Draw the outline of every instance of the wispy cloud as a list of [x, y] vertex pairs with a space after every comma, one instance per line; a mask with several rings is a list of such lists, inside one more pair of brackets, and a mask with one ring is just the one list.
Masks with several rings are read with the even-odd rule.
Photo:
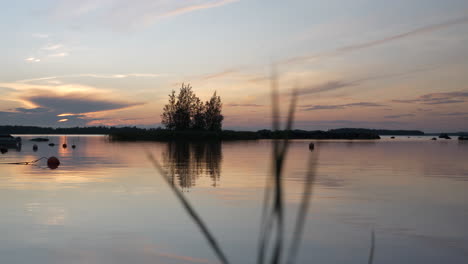
[[33, 63], [34, 62], [40, 62], [41, 60], [37, 58], [33, 57], [29, 57], [25, 59], [25, 61]]
[[19, 107], [14, 109], [16, 112], [27, 113], [38, 113], [49, 112], [50, 110], [50, 109], [42, 107], [32, 108], [31, 109]]
[[56, 53], [48, 55], [51, 57], [65, 57], [69, 55], [67, 52], [59, 52], [61, 53]]
[[47, 45], [42, 48], [43, 50], [52, 51], [63, 48], [64, 46], [61, 44], [51, 44]]
[[303, 56], [298, 56], [287, 59], [281, 62], [286, 64], [290, 63], [294, 63], [307, 61], [326, 57], [330, 57], [339, 55], [358, 50], [369, 48], [376, 46], [382, 45], [390, 42], [415, 36], [443, 29], [452, 26], [460, 24], [468, 23], [468, 16], [461, 17], [439, 23], [429, 25], [421, 27], [415, 29], [374, 40], [340, 47], [334, 50], [326, 52]]
[[100, 120], [99, 116], [106, 116], [111, 115], [115, 111], [120, 111], [132, 107], [143, 105], [145, 103], [125, 100], [117, 98], [110, 92], [99, 91], [95, 90], [81, 91], [64, 92], [63, 90], [39, 89], [35, 85], [26, 90], [17, 90], [13, 99], [19, 103], [23, 104], [25, 107], [18, 107], [4, 111], [0, 111], [0, 119], [5, 124], [39, 125], [40, 126], [53, 126], [58, 123], [65, 123], [70, 126], [83, 126], [92, 121], [98, 122]]
[[129, 77], [142, 78], [158, 78], [156, 77], [166, 76], [166, 74], [144, 73], [129, 73], [125, 74], [71, 74], [69, 75], [51, 76], [37, 78], [27, 79], [17, 81], [17, 83], [28, 83], [42, 81], [52, 80], [56, 79], [75, 78], [80, 77], [95, 78], [112, 79], [131, 78]]
[[240, 103], [242, 104], [234, 103], [231, 103], [227, 104], [227, 106], [232, 107], [263, 107], [263, 105], [258, 104], [242, 103], [244, 104]]
[[213, 8], [221, 6], [238, 1], [240, 0], [222, 0], [218, 1], [214, 0], [216, 1], [209, 1], [202, 3], [190, 5], [178, 8], [166, 13], [159, 16], [155, 16], [156, 19], [160, 17], [167, 17], [179, 15], [190, 12], [198, 10]]
[[430, 105], [449, 104], [464, 103], [468, 97], [468, 91], [455, 91], [453, 92], [449, 92], [431, 93], [420, 96], [414, 99], [403, 99], [393, 100], [393, 102], [400, 103], [418, 103]]
[[57, 113], [64, 113], [79, 114], [113, 110], [126, 108], [143, 104], [141, 103], [127, 102], [105, 98], [102, 96], [98, 96], [94, 93], [79, 92], [63, 94], [55, 94], [50, 91], [46, 91], [42, 92], [39, 92], [33, 95], [22, 98], [41, 108], [45, 108]]
[[468, 23], [468, 16], [463, 16], [465, 17], [461, 17], [443, 22], [425, 26], [418, 28], [405, 32], [372, 41], [360, 43], [358, 44], [346, 46], [338, 49], [337, 51], [342, 52], [354, 51], [355, 50], [367, 48], [387, 43], [393, 41], [410, 37], [439, 30], [455, 25], [459, 24]]
[[438, 115], [443, 116], [457, 116], [455, 117], [462, 116], [468, 116], [468, 112], [451, 112], [449, 113], [442, 113]]
[[358, 85], [359, 83], [354, 81], [350, 82], [339, 80], [335, 80], [333, 81], [329, 81], [325, 83], [319, 84], [301, 88], [297, 92], [302, 95], [310, 94], [314, 94], [324, 92], [334, 91], [335, 90], [347, 87], [354, 86]]
[[403, 128], [408, 126], [407, 122], [392, 120], [381, 121], [375, 120], [376, 121], [368, 120], [318, 120], [314, 121], [310, 120], [298, 120], [294, 122], [299, 126], [317, 128], [340, 128], [344, 127], [365, 128]]
[[138, 28], [149, 26], [157, 22], [158, 20], [200, 10], [215, 8], [239, 1], [240, 0], [191, 0], [193, 1], [177, 0], [168, 1], [162, 0], [142, 0], [138, 1], [116, 0], [107, 0], [97, 1], [85, 0], [79, 1], [69, 0], [65, 0], [52, 11], [55, 17], [63, 19], [68, 19], [72, 16], [76, 20], [82, 19], [88, 21], [92, 21], [94, 25], [99, 21], [114, 27], [139, 29]]
[[37, 38], [43, 38], [41, 39], [49, 38], [49, 35], [47, 34], [39, 33], [36, 33], [32, 34], [32, 37]]
[[412, 117], [416, 115], [413, 114], [401, 114], [397, 115], [390, 115], [384, 116], [384, 118], [389, 119], [395, 119], [405, 117]]
[[231, 75], [238, 72], [238, 70], [236, 69], [228, 69], [223, 71], [211, 74], [205, 75], [200, 78], [203, 80], [207, 80], [212, 79], [219, 78]]
[[357, 102], [359, 103], [354, 103], [335, 105], [302, 105], [301, 107], [303, 111], [323, 110], [342, 109], [354, 107], [382, 107], [387, 106], [382, 104], [369, 102]]

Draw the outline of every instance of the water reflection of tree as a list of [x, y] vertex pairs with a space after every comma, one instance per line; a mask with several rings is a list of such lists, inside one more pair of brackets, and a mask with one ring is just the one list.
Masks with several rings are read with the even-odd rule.
[[209, 176], [212, 180], [212, 185], [216, 187], [220, 178], [221, 170], [220, 166], [222, 158], [221, 146], [221, 142], [190, 142], [176, 141], [167, 143], [166, 150], [162, 153], [164, 165], [168, 172], [173, 184], [179, 184], [183, 189], [188, 189], [196, 185], [196, 180], [202, 176]]

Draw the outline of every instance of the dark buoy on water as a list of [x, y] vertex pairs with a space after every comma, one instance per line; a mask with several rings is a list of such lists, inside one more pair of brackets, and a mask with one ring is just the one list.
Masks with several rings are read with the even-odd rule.
[[63, 148], [67, 148], [67, 144], [65, 142], [62, 146]]
[[309, 149], [310, 151], [314, 150], [314, 146], [315, 148], [314, 143], [310, 143], [309, 145]]
[[54, 145], [56, 144], [52, 143], [47, 144], [52, 147], [52, 146], [56, 146]]
[[72, 148], [75, 149], [77, 147], [74, 145], [72, 145]]
[[37, 151], [38, 150], [38, 146], [35, 144], [34, 144], [32, 149], [34, 150], [32, 151]]
[[0, 150], [1, 154], [4, 154], [8, 152], [8, 149], [3, 147], [1, 147]]
[[47, 162], [47, 166], [51, 169], [57, 169], [60, 164], [60, 163], [59, 159], [53, 156], [49, 158], [48, 158]]

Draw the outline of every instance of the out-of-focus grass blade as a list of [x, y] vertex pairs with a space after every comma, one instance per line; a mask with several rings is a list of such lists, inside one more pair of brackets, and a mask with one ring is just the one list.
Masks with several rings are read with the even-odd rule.
[[[282, 185], [283, 172], [284, 162], [286, 157], [287, 151], [289, 144], [289, 139], [288, 134], [292, 127], [294, 119], [294, 115], [296, 104], [297, 94], [294, 89], [292, 96], [288, 116], [286, 123], [285, 132], [286, 133], [281, 145], [277, 149], [277, 157], [275, 163], [276, 167], [275, 176], [275, 202], [274, 211], [277, 218], [277, 224], [276, 241], [272, 257], [271, 263], [278, 264], [281, 260], [283, 252], [284, 230], [284, 210], [283, 195], [284, 189]], [[277, 91], [273, 91], [276, 92], [275, 98], [279, 97], [278, 96]], [[279, 145], [281, 141], [277, 140], [279, 141], [274, 141]]]
[[182, 193], [176, 186], [172, 184], [170, 179], [166, 172], [157, 160], [153, 156], [151, 153], [148, 153], [148, 157], [154, 166], [159, 172], [163, 178], [167, 183], [181, 203], [186, 211], [199, 228], [204, 236], [207, 240], [212, 249], [218, 258], [222, 262], [220, 263], [228, 264], [229, 262], [213, 235], [211, 233], [206, 225], [201, 218], [196, 212]]
[[286, 263], [291, 264], [295, 263], [298, 251], [302, 240], [302, 236], [303, 228], [305, 224], [307, 216], [310, 200], [312, 196], [313, 186], [315, 181], [316, 171], [316, 162], [318, 155], [316, 151], [309, 156], [307, 173], [306, 176], [306, 183], [305, 183], [301, 201], [297, 216], [292, 238], [291, 243], [288, 254], [288, 258]]
[[373, 262], [375, 247], [375, 235], [374, 230], [372, 230], [371, 237], [371, 246], [368, 260], [368, 264], [372, 264]]
[[[292, 95], [287, 121], [286, 119], [285, 136], [283, 140], [278, 139], [273, 141], [273, 165], [272, 178], [268, 178], [267, 183], [267, 189], [265, 193], [262, 214], [261, 226], [259, 242], [259, 250], [257, 260], [257, 264], [264, 264], [268, 249], [273, 232], [275, 232], [275, 242], [273, 246], [271, 257], [271, 263], [278, 264], [281, 260], [283, 251], [284, 231], [284, 211], [283, 198], [282, 173], [284, 162], [288, 147], [289, 142], [288, 137], [288, 133], [291, 129], [293, 124], [297, 95], [295, 89]], [[280, 122], [279, 111], [279, 101], [276, 74], [273, 72], [271, 81], [272, 95], [272, 127], [274, 132], [278, 131]], [[272, 192], [271, 188], [273, 186], [274, 194]]]

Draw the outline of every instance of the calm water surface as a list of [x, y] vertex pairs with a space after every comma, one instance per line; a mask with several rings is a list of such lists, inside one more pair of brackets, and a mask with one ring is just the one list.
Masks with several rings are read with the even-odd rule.
[[[32, 143], [24, 137], [22, 151], [11, 150], [0, 157], [1, 163], [35, 160], [43, 156], [57, 156], [62, 163], [57, 170], [46, 169], [44, 160], [33, 166], [0, 164], [0, 263], [107, 263], [111, 264], [146, 263], [218, 263], [196, 227], [185, 213], [167, 185], [146, 158], [146, 151], [153, 153], [169, 172], [173, 183], [181, 189], [208, 224], [233, 263], [255, 263], [260, 214], [265, 181], [270, 169], [271, 141], [229, 142], [220, 144], [109, 143], [104, 136], [50, 136], [51, 141], [60, 144], [54, 148], [40, 142], [38, 152], [32, 152]], [[416, 138], [397, 137], [394, 141], [388, 138], [377, 141], [325, 141], [316, 143], [315, 157], [317, 178], [298, 263], [366, 263], [370, 245], [370, 232], [375, 229], [376, 238], [375, 263], [468, 263], [468, 143], [455, 140], [430, 141], [428, 137]], [[287, 223], [290, 232], [301, 193], [309, 157], [308, 141], [293, 141], [287, 158], [285, 172]], [[69, 143], [67, 150], [60, 147], [63, 142]], [[77, 144], [77, 149], [71, 149], [70, 144]]]

